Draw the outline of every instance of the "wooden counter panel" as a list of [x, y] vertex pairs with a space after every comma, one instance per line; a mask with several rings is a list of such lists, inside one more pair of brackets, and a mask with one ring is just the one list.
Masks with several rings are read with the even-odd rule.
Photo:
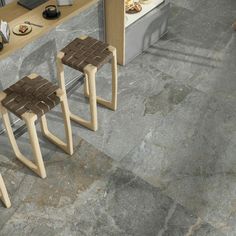
[[17, 4], [17, 1], [16, 1], [12, 3], [7, 5], [2, 8], [0, 8], [0, 19], [5, 21], [9, 22], [29, 12], [27, 9], [22, 7]]
[[106, 32], [106, 39], [107, 43], [116, 47], [117, 51], [117, 55], [118, 63], [122, 65], [126, 64], [125, 63], [125, 7], [124, 0], [105, 0], [105, 10], [106, 20], [105, 24]]
[[[9, 44], [5, 44], [3, 51], [0, 52], [0, 60], [6, 57], [12, 53], [30, 43], [34, 40], [45, 34], [58, 25], [62, 23], [72, 17], [88, 8], [94, 4], [98, 2], [98, 0], [75, 0], [73, 6], [66, 6], [60, 7], [61, 17], [55, 20], [47, 20], [42, 17], [42, 13], [45, 7], [46, 6], [52, 4], [56, 4], [56, 0], [51, 0], [31, 11], [23, 9], [23, 7], [19, 6], [14, 2], [5, 7], [0, 9], [0, 19], [5, 17], [8, 21], [10, 25], [12, 31], [13, 27], [25, 21], [30, 21], [33, 23], [43, 25], [43, 28], [32, 26], [33, 28], [32, 32], [25, 36], [20, 36], [14, 35], [11, 31], [11, 35]], [[16, 17], [12, 20], [14, 13]]]

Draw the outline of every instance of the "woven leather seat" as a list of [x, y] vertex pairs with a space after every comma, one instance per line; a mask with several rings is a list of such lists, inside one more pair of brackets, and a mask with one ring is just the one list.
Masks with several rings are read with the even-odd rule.
[[16, 83], [5, 90], [4, 91], [7, 95], [5, 99], [2, 101], [2, 105], [21, 119], [24, 113], [29, 112], [36, 114], [39, 117], [46, 113], [60, 103], [60, 98], [56, 94], [56, 90], [60, 88], [40, 76], [38, 76], [33, 80], [27, 77], [25, 77]]
[[65, 54], [62, 60], [62, 63], [73, 68], [82, 72], [84, 72], [84, 68], [88, 65], [90, 64], [98, 68], [99, 69], [100, 68], [111, 60], [113, 56], [113, 53], [108, 49], [109, 45], [105, 43], [90, 37], [88, 37], [84, 39], [77, 38], [74, 40], [64, 48], [61, 51]]

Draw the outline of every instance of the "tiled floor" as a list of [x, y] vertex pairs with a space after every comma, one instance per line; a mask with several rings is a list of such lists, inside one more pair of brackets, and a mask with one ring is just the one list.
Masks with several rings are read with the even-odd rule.
[[[8, 211], [1, 207], [0, 212], [1, 235], [44, 235], [167, 235], [171, 236], [184, 235], [224, 235], [234, 236], [236, 232], [236, 111], [236, 66], [236, 35], [231, 26], [236, 17], [236, 2], [232, 0], [172, 0], [171, 13], [168, 35], [127, 66], [119, 68], [119, 108], [116, 113], [99, 107], [99, 130], [95, 133], [80, 127], [73, 123], [73, 132], [77, 151], [72, 158], [66, 156], [46, 141], [41, 138], [48, 174], [48, 179], [42, 181], [15, 161], [4, 136], [0, 137], [2, 143], [6, 143], [1, 150], [1, 171], [6, 180], [13, 202], [13, 208]], [[87, 116], [87, 102], [82, 96], [82, 88], [73, 92], [69, 99], [71, 110]], [[99, 95], [110, 96], [110, 80], [108, 66], [99, 73], [97, 80]], [[58, 125], [62, 123], [57, 111], [50, 113], [51, 128], [60, 133]], [[23, 148], [28, 152], [27, 137], [23, 136], [19, 140]]]
[[196, 216], [172, 199], [162, 193], [160, 189], [152, 186], [132, 173], [120, 167], [119, 164], [83, 140], [79, 140], [75, 154], [71, 158], [63, 154], [53, 154], [46, 162], [48, 177], [44, 180], [37, 177], [18, 163], [13, 163], [3, 157], [3, 161], [6, 170], [3, 171], [12, 199], [13, 207], [7, 210], [0, 205], [0, 236], [51, 235], [82, 235], [121, 236], [125, 235], [129, 236], [158, 235], [166, 236], [171, 235], [193, 235], [220, 236], [222, 235], [219, 231]]

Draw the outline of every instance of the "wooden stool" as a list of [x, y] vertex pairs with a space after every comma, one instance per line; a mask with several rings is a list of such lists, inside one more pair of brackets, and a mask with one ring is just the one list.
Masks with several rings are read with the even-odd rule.
[[[58, 78], [60, 86], [64, 92], [66, 91], [65, 87], [64, 74], [64, 68], [63, 64], [81, 72], [85, 74], [85, 80], [84, 95], [89, 98], [90, 105], [91, 121], [87, 121], [82, 118], [71, 113], [70, 114], [71, 119], [88, 128], [96, 132], [98, 126], [97, 123], [97, 103], [98, 103], [110, 109], [115, 110], [117, 109], [117, 57], [115, 48], [105, 43], [92, 38], [91, 37], [83, 36], [84, 37], [77, 38], [68, 45], [63, 49], [59, 53], [57, 57], [57, 62]], [[109, 62], [110, 60], [112, 64], [112, 98], [110, 102], [100, 97], [96, 97], [96, 85], [95, 78], [97, 70], [101, 68], [104, 64]]]
[[0, 198], [7, 208], [10, 208], [11, 206], [11, 204], [7, 191], [4, 181], [0, 173]]
[[[5, 125], [8, 136], [16, 157], [28, 167], [44, 179], [46, 177], [46, 173], [37, 135], [35, 124], [36, 119], [40, 119], [41, 128], [44, 136], [48, 138], [51, 142], [55, 144], [66, 152], [71, 155], [73, 154], [73, 146], [71, 126], [70, 122], [69, 111], [66, 94], [56, 85], [53, 84], [47, 80], [33, 73], [32, 75], [25, 77], [13, 85], [2, 92], [0, 92], [0, 111], [2, 115], [4, 125]], [[36, 163], [34, 163], [26, 158], [20, 151], [16, 142], [10, 122], [8, 114], [8, 110], [21, 119], [25, 121], [29, 133], [29, 137], [33, 151], [33, 153]], [[67, 142], [65, 143], [50, 132], [47, 126], [45, 114], [60, 103], [61, 105], [64, 121]]]

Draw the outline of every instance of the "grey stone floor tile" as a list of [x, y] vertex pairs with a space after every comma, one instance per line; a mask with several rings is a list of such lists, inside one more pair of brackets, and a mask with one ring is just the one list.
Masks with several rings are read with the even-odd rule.
[[196, 11], [208, 16], [209, 18], [217, 20], [219, 23], [223, 23], [226, 25], [230, 25], [230, 27], [235, 20], [236, 18], [236, 2], [233, 0], [204, 0], [206, 1], [201, 1], [201, 4], [197, 7]]
[[[193, 12], [183, 8], [179, 8], [175, 5], [170, 9], [173, 9], [170, 14], [171, 18], [170, 19], [170, 24], [167, 30], [176, 37], [181, 38], [187, 41], [191, 42], [192, 46], [193, 46], [205, 49], [212, 49], [221, 38], [227, 30], [231, 28], [232, 24], [228, 25], [221, 22], [217, 22], [216, 18], [212, 18], [207, 15], [202, 13], [198, 11]], [[221, 48], [214, 48], [219, 50]]]
[[157, 124], [156, 129], [150, 131], [137, 149], [130, 152], [122, 161], [124, 166], [154, 185], [159, 187], [167, 194], [188, 208], [193, 210], [200, 217], [226, 232], [232, 233], [228, 235], [234, 235], [235, 229], [235, 223], [230, 219], [235, 218], [232, 207], [235, 200], [234, 196], [235, 188], [235, 160], [234, 156], [235, 150], [235, 120], [236, 110], [234, 104], [234, 99], [218, 99], [209, 96], [200, 91], [194, 90], [184, 101], [181, 105], [168, 114], [161, 122]]
[[236, 52], [236, 46], [235, 48], [236, 38], [235, 33], [233, 33], [231, 29], [224, 37], [228, 39], [227, 44], [224, 51], [220, 54], [223, 54], [220, 64], [219, 68], [218, 68], [207, 75], [205, 75], [203, 80], [195, 87], [199, 89], [200, 90], [206, 92], [209, 94], [214, 94], [217, 96], [219, 96], [223, 94], [233, 97], [235, 96], [235, 89], [234, 91], [235, 84], [235, 80], [236, 70], [235, 66]]
[[[225, 234], [231, 236], [236, 235], [236, 200], [235, 196], [236, 186], [236, 163], [235, 159], [236, 147], [236, 112], [235, 103], [236, 53], [235, 34], [230, 25], [236, 16], [234, 0], [217, 0], [171, 0], [171, 12], [168, 35], [161, 40], [125, 67], [119, 67], [119, 107], [115, 113], [99, 106], [99, 130], [94, 133], [72, 122], [75, 147], [79, 145], [73, 160], [47, 141], [40, 135], [40, 141], [49, 177], [45, 182], [39, 179], [16, 160], [9, 148], [9, 143], [4, 135], [0, 137], [1, 147], [1, 163], [0, 172], [4, 175], [15, 206], [8, 211], [0, 207], [0, 235], [23, 235], [27, 233], [33, 235], [42, 235], [42, 230], [47, 235], [156, 235], [175, 236], [179, 235], [214, 236]], [[81, 88], [74, 90], [69, 100], [71, 111], [88, 118], [88, 101], [84, 99]], [[111, 94], [110, 68], [106, 67], [99, 72], [96, 82], [98, 94], [108, 98]], [[63, 138], [60, 110], [56, 109], [48, 115], [51, 130]], [[17, 139], [24, 153], [30, 154], [27, 134]], [[114, 165], [113, 160], [120, 162], [121, 169]], [[95, 149], [79, 138], [80, 137], [93, 145]], [[71, 76], [70, 71], [66, 71], [66, 76]], [[54, 179], [60, 172], [61, 178]], [[30, 223], [36, 226], [31, 228]]]
[[188, 10], [194, 12], [200, 5], [201, 7], [201, 3], [205, 1], [203, 0], [194, 1], [186, 0], [170, 0], [171, 3], [179, 8], [187, 9]]
[[[177, 28], [183, 25], [197, 13], [188, 8], [186, 8], [182, 6], [178, 5], [175, 3], [174, 3], [170, 5], [171, 7], [171, 9], [169, 13], [169, 17], [168, 22], [170, 27]], [[196, 2], [196, 5], [200, 4]], [[167, 29], [170, 30], [170, 28]]]
[[215, 231], [213, 227], [207, 224], [170, 198], [162, 194], [161, 190], [152, 186], [135, 175], [131, 172], [120, 168], [113, 160], [81, 139], [74, 155], [68, 159], [68, 155], [55, 156], [46, 162], [48, 177], [43, 180], [26, 172], [24, 174], [16, 170], [12, 171], [10, 168], [3, 173], [10, 193], [13, 205], [11, 209], [7, 210], [0, 205], [0, 235], [4, 236], [7, 235], [36, 235], [102, 235], [113, 236], [124, 235], [130, 236], [157, 235], [183, 235], [196, 232], [201, 228], [202, 234], [205, 232]]

